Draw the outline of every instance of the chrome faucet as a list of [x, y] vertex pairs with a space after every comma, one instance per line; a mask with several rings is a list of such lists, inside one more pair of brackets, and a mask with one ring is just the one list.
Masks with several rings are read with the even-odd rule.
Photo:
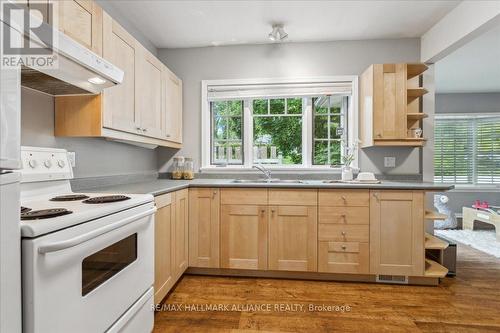
[[260, 165], [253, 165], [252, 168], [254, 168], [260, 171], [266, 176], [266, 180], [269, 181], [271, 181], [272, 177], [271, 176], [271, 171], [263, 166], [264, 165], [258, 164]]

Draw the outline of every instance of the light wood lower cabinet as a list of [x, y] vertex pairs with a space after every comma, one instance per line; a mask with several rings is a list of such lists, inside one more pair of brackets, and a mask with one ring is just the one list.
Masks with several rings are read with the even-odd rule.
[[268, 207], [265, 205], [241, 205], [231, 204], [221, 206], [221, 240], [220, 244], [221, 254], [221, 268], [265, 270], [268, 268]]
[[270, 206], [269, 237], [269, 270], [298, 271], [317, 271], [317, 206]]
[[154, 301], [156, 305], [164, 298], [175, 283], [174, 272], [173, 273], [174, 266], [172, 262], [173, 255], [172, 251], [174, 247], [172, 234], [174, 229], [175, 210], [174, 208], [174, 204], [171, 193], [155, 197], [155, 203], [158, 209], [155, 216], [155, 273], [154, 290], [155, 292]]
[[329, 241], [324, 240], [319, 242], [318, 247], [318, 272], [344, 273], [369, 274], [369, 243], [363, 242], [351, 242]]
[[425, 240], [424, 229], [424, 193], [419, 191], [371, 191], [370, 202], [370, 273], [377, 274], [414, 276], [424, 276], [424, 257], [424, 244]]
[[219, 189], [213, 188], [193, 188], [189, 190], [189, 267], [197, 267], [220, 268], [220, 257], [219, 253], [220, 243], [220, 193]]
[[369, 247], [370, 237], [369, 194], [369, 190], [319, 190], [319, 197], [318, 254], [318, 271], [329, 273], [345, 273], [368, 274], [370, 267], [369, 262], [370, 254]]
[[174, 232], [173, 232], [175, 248], [173, 261], [174, 265], [174, 273], [177, 279], [184, 273], [188, 266], [188, 218], [189, 214], [188, 191], [189, 190], [186, 189], [175, 192], [175, 209]]
[[160, 303], [187, 268], [188, 238], [188, 193], [186, 189], [181, 191], [173, 192], [155, 197], [155, 203], [158, 209], [155, 216], [155, 273], [154, 290], [155, 294], [154, 298], [155, 304]]

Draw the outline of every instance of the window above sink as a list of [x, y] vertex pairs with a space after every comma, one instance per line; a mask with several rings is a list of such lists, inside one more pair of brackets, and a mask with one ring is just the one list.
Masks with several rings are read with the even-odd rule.
[[[273, 170], [314, 171], [338, 171], [344, 151], [343, 147], [352, 145], [357, 137], [357, 84], [357, 76], [343, 76], [308, 79], [285, 79], [211, 80], [202, 82], [202, 171], [216, 170], [218, 172], [251, 170], [252, 165], [261, 164]], [[357, 157], [351, 166], [357, 168]]]

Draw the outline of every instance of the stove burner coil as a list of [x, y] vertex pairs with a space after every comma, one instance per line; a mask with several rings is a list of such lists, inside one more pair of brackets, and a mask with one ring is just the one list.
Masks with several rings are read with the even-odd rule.
[[65, 195], [57, 196], [53, 198], [50, 199], [50, 201], [76, 201], [83, 200], [89, 198], [89, 196], [81, 194], [71, 194], [69, 195]]
[[123, 195], [110, 195], [108, 196], [93, 197], [83, 201], [83, 203], [91, 204], [108, 203], [117, 202], [127, 200], [131, 198]]
[[52, 208], [54, 209], [49, 209], [30, 211], [23, 213], [21, 213], [21, 220], [30, 220], [43, 219], [66, 215], [71, 213], [73, 212], [63, 208]]
[[31, 208], [21, 206], [20, 212], [21, 214], [26, 213], [32, 210]]

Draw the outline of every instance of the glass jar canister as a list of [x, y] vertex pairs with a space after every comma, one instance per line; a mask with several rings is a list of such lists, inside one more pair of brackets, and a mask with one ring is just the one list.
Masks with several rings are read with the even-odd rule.
[[178, 157], [174, 157], [173, 162], [172, 179], [178, 180], [183, 178], [184, 166], [184, 157], [180, 156], [176, 156]]
[[183, 178], [187, 180], [190, 180], [194, 179], [194, 163], [192, 158], [186, 158], [185, 161], [183, 174]]

